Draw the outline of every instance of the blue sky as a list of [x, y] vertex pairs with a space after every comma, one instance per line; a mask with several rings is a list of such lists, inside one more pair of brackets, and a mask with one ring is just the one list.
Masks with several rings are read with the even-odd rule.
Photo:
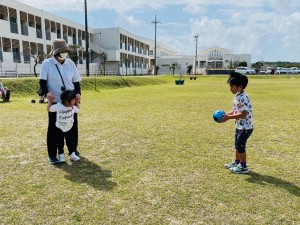
[[[300, 0], [294, 0], [213, 0], [132, 0], [87, 0], [88, 10], [88, 21], [90, 27], [104, 28], [105, 27], [120, 27], [137, 35], [154, 40], [154, 24], [150, 23], [154, 21], [155, 15], [160, 22], [157, 26], [157, 40], [176, 50], [182, 55], [195, 55], [195, 40], [193, 36], [199, 34], [198, 45], [198, 52], [214, 46], [217, 46], [228, 49], [237, 54], [248, 53], [252, 55], [252, 62], [261, 61], [285, 61], [300, 62]], [[22, 0], [21, 2], [44, 10], [76, 22], [84, 24], [84, 0]]]

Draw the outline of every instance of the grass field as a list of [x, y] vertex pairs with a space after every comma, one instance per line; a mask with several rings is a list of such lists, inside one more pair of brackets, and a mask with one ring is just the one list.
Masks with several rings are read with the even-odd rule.
[[44, 104], [31, 104], [32, 90], [25, 89], [20, 80], [20, 93], [15, 86], [9, 103], [0, 102], [0, 156], [1, 168], [0, 183], [0, 224], [250, 224], [300, 224], [300, 113], [300, 77], [250, 77], [246, 90], [252, 101], [255, 119], [255, 129], [247, 144], [249, 175], [235, 175], [223, 168], [224, 164], [232, 161], [234, 153], [233, 145], [234, 121], [221, 124], [215, 123], [212, 118], [212, 112], [217, 109], [231, 110], [233, 97], [226, 82], [227, 76], [209, 76], [192, 80], [186, 79], [185, 85], [175, 85], [173, 77], [146, 78], [152, 81], [135, 78], [134, 81], [126, 81], [126, 88], [110, 88], [99, 85], [98, 89], [94, 92], [92, 83], [83, 85], [81, 111], [79, 115], [79, 150], [82, 155], [81, 161], [73, 163], [67, 158], [67, 163], [55, 166], [48, 163], [46, 148], [47, 113]]

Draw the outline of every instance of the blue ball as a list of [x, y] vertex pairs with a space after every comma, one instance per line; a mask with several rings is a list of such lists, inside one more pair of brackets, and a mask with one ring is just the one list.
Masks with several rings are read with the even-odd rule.
[[216, 122], [221, 123], [221, 118], [224, 117], [222, 116], [226, 114], [225, 111], [221, 110], [216, 110], [213, 114], [213, 118]]

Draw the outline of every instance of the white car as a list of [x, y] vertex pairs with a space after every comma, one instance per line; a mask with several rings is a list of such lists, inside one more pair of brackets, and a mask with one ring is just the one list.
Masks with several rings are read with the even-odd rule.
[[254, 73], [255, 75], [255, 70], [250, 69], [247, 67], [237, 67], [235, 70], [235, 72], [242, 73], [240, 74], [246, 75], [253, 74]]
[[266, 74], [266, 70], [261, 70], [257, 73], [262, 74]]
[[287, 68], [277, 67], [275, 73], [276, 74], [290, 74], [291, 72], [289, 68]]

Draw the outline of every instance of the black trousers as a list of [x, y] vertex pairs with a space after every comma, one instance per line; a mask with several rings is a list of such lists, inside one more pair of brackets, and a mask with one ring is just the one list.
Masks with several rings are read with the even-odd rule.
[[[62, 153], [63, 149], [64, 141], [64, 134], [61, 134], [62, 131], [58, 128], [57, 128], [55, 124], [56, 122], [56, 112], [48, 112], [48, 121], [47, 142], [47, 146], [48, 156], [51, 157], [56, 157], [58, 153]], [[66, 136], [66, 143], [69, 150], [69, 154], [77, 150], [78, 142], [78, 120], [77, 113], [75, 113], [74, 116], [74, 123], [72, 128], [67, 135], [72, 136], [70, 139], [68, 136], [68, 141]], [[72, 140], [72, 145], [69, 141], [71, 138]], [[57, 138], [58, 136], [62, 137], [62, 141], [61, 142], [61, 138]]]

